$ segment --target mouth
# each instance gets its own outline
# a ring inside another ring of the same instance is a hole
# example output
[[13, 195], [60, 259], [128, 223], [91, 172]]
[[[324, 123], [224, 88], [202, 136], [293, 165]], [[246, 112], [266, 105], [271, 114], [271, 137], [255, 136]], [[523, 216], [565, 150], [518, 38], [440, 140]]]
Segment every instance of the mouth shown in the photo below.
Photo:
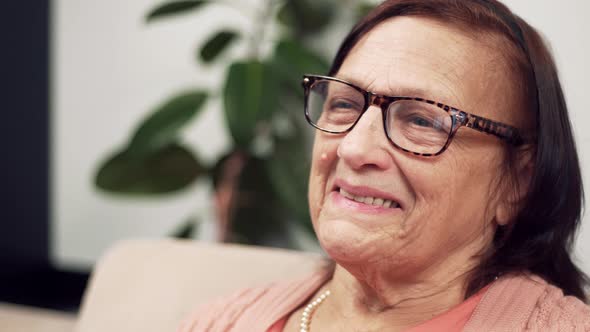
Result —
[[334, 183], [332, 190], [335, 194], [340, 196], [344, 201], [348, 201], [354, 204], [360, 204], [359, 207], [363, 207], [380, 210], [385, 209], [387, 210], [392, 209], [403, 209], [403, 204], [399, 199], [388, 192], [379, 190], [371, 187], [355, 185], [350, 184], [341, 179], [337, 179]]
[[396, 201], [389, 199], [380, 197], [368, 196], [356, 195], [343, 189], [344, 188], [338, 188], [339, 194], [348, 199], [360, 203], [367, 205], [384, 208], [400, 208], [400, 204]]

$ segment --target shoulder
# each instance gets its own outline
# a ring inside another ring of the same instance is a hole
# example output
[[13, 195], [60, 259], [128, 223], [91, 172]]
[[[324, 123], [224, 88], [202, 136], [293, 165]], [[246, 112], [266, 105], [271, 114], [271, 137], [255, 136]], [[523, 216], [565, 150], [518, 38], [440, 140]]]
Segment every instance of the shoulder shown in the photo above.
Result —
[[575, 297], [563, 295], [562, 290], [548, 283], [538, 276], [527, 274], [520, 274], [502, 277], [491, 286], [478, 306], [469, 323], [472, 330], [493, 328], [495, 330], [568, 331], [590, 331], [590, 308], [584, 303]]
[[248, 288], [237, 291], [229, 295], [199, 306], [181, 325], [178, 332], [200, 332], [204, 331], [213, 332], [240, 331], [245, 327], [253, 331], [265, 331], [281, 317], [295, 309], [326, 281], [332, 275], [326, 268], [315, 270], [312, 274], [297, 279], [275, 282], [264, 286]]
[[590, 331], [590, 307], [576, 297], [563, 295], [562, 290], [543, 281], [544, 286], [542, 292], [537, 301], [528, 323], [528, 327], [533, 330], [542, 329], [547, 329], [563, 331]]

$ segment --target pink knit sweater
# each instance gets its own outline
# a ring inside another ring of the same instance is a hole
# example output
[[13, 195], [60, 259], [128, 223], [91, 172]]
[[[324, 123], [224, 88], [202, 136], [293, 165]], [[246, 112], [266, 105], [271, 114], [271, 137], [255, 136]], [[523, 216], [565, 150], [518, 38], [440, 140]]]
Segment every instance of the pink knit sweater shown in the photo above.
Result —
[[[590, 307], [573, 297], [563, 295], [561, 290], [547, 283], [536, 275], [504, 276], [490, 286], [462, 331], [504, 331], [508, 332], [525, 331], [585, 332], [590, 331]], [[320, 270], [305, 278], [293, 281], [277, 283], [262, 287], [245, 289], [219, 301], [201, 307], [183, 323], [178, 332], [266, 332], [274, 323], [300, 306], [324, 284], [331, 276], [330, 271]]]

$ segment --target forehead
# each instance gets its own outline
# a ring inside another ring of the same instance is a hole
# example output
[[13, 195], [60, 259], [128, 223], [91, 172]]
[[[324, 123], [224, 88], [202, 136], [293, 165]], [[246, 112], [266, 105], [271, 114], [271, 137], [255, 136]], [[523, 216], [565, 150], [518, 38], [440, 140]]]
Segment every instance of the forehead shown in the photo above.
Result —
[[432, 99], [483, 116], [494, 116], [498, 118], [493, 110], [506, 107], [504, 98], [509, 89], [506, 84], [508, 77], [504, 57], [488, 43], [475, 39], [457, 29], [431, 19], [415, 17], [396, 17], [380, 24], [367, 33], [354, 47], [343, 62], [337, 76], [355, 83], [372, 92], [389, 95], [406, 95]]

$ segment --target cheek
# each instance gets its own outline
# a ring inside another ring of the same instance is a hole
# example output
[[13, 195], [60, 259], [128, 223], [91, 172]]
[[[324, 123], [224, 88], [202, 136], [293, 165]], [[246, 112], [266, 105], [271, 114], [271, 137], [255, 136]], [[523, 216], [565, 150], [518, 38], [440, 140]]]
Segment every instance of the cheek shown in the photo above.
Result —
[[412, 190], [415, 196], [415, 207], [422, 209], [427, 207], [431, 208], [435, 205], [439, 205], [446, 206], [449, 200], [452, 196], [451, 192], [455, 191], [456, 179], [457, 173], [461, 168], [455, 160], [441, 161], [437, 160], [433, 162], [414, 162], [406, 163], [406, 167], [403, 167], [403, 171]]
[[[490, 214], [494, 209], [494, 201], [491, 196], [493, 190], [490, 185], [497, 176], [496, 162], [484, 156], [476, 158], [449, 158], [427, 166], [430, 170], [422, 169], [418, 166], [411, 169], [414, 188], [416, 192], [416, 215], [423, 221], [418, 223], [424, 232], [433, 239], [441, 236], [451, 242], [461, 242], [477, 236], [494, 217]], [[447, 157], [452, 157], [451, 152]]]
[[309, 187], [308, 198], [311, 216], [313, 221], [315, 222], [323, 204], [324, 199], [328, 190], [327, 186], [328, 186], [337, 157], [336, 153], [337, 149], [337, 141], [323, 138], [321, 134], [317, 134], [314, 143], [309, 182]]

